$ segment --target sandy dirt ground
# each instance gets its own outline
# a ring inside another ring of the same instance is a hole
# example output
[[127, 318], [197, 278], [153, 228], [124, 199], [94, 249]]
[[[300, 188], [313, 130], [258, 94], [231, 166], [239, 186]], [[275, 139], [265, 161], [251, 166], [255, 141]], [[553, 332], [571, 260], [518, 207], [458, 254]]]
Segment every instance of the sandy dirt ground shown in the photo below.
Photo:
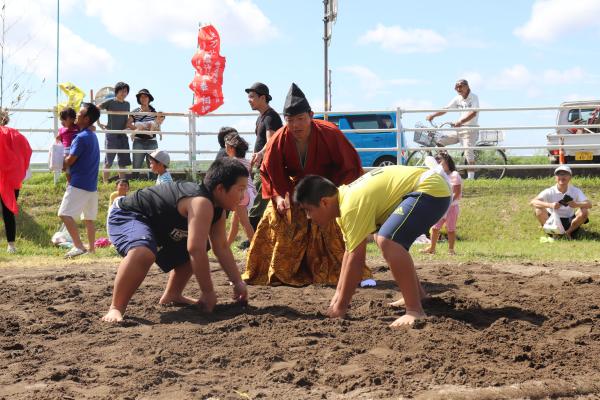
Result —
[[[229, 301], [231, 290], [222, 271], [213, 263], [215, 285], [221, 301], [213, 315], [203, 315], [193, 307], [169, 308], [156, 305], [167, 277], [154, 268], [132, 301], [124, 322], [113, 326], [99, 321], [110, 302], [115, 265], [64, 265], [53, 267], [0, 266], [0, 399], [70, 399], [91, 398], [156, 399], [160, 398], [229, 399], [377, 399], [424, 398], [429, 399], [600, 398], [600, 265], [489, 265], [473, 264], [419, 265], [419, 273], [432, 297], [425, 305], [429, 317], [409, 329], [391, 330], [388, 326], [400, 313], [385, 306], [398, 295], [390, 273], [379, 259], [369, 262], [379, 283], [376, 288], [358, 290], [346, 320], [328, 320], [323, 314], [334, 289], [327, 287], [250, 287], [250, 305], [245, 309]], [[197, 284], [192, 284], [187, 294], [198, 296]]]

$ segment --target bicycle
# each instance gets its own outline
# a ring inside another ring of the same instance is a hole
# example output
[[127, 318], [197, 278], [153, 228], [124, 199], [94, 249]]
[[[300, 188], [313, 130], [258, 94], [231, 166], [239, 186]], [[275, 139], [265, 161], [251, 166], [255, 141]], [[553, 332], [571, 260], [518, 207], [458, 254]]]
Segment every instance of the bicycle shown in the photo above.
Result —
[[[413, 141], [423, 147], [436, 147], [440, 149], [432, 150], [428, 149], [421, 150], [417, 150], [410, 152], [405, 165], [420, 166], [424, 166], [424, 161], [426, 156], [435, 156], [438, 152], [443, 151], [448, 152], [456, 160], [461, 160], [462, 167], [459, 171], [464, 179], [466, 176], [466, 168], [467, 162], [463, 150], [453, 150], [443, 144], [443, 140], [449, 137], [443, 133], [436, 130], [445, 127], [454, 127], [452, 122], [445, 122], [439, 125], [439, 126], [430, 121], [432, 129], [424, 131], [415, 131]], [[507, 165], [507, 158], [505, 152], [500, 149], [474, 149], [475, 163], [473, 164], [479, 166], [486, 165]], [[479, 132], [479, 138], [476, 143], [476, 147], [495, 146], [503, 139], [502, 131], [496, 130], [484, 130]], [[477, 168], [475, 171], [475, 178], [501, 179], [505, 175], [506, 169], [504, 168], [495, 169]], [[418, 121], [415, 125], [416, 128], [429, 128]]]

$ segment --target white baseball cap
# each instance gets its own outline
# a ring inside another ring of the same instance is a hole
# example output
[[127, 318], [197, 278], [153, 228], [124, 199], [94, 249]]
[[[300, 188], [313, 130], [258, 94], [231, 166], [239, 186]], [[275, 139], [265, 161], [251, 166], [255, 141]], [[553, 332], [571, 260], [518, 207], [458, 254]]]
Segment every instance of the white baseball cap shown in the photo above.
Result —
[[161, 150], [156, 150], [147, 156], [161, 163], [166, 167], [168, 168], [168, 167], [170, 163], [170, 158], [169, 154], [165, 151]]
[[566, 165], [561, 165], [554, 170], [554, 175], [556, 175], [560, 172], [562, 171], [566, 172], [570, 175], [572, 175], [572, 171], [570, 167]]

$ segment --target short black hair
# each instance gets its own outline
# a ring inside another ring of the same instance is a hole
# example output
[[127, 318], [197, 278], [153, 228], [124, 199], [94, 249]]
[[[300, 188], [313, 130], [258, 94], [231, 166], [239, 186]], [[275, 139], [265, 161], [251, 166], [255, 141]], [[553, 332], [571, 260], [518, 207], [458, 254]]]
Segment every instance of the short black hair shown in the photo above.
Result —
[[221, 183], [227, 192], [237, 181], [239, 177], [243, 177], [248, 178], [249, 173], [246, 167], [239, 161], [233, 158], [222, 158], [214, 161], [209, 168], [204, 178], [203, 183], [206, 188], [212, 192]]
[[307, 175], [295, 186], [293, 198], [294, 203], [307, 204], [318, 207], [321, 199], [324, 197], [330, 197], [337, 194], [338, 190], [334, 183], [324, 177], [317, 175]]
[[217, 139], [219, 144], [221, 148], [225, 148], [225, 136], [226, 136], [231, 133], [238, 133], [238, 132], [235, 128], [226, 126], [221, 128], [220, 128]]
[[121, 183], [124, 183], [128, 185], [129, 186], [130, 184], [128, 179], [125, 178], [121, 178], [117, 180], [115, 186], [117, 186]]
[[85, 102], [81, 103], [81, 108], [86, 108], [86, 115], [89, 119], [90, 121], [90, 125], [92, 125], [98, 120], [100, 116], [100, 112], [99, 109], [92, 103]]
[[225, 144], [231, 146], [235, 149], [235, 156], [238, 158], [245, 158], [247, 152], [249, 147], [249, 145], [247, 141], [237, 133], [231, 133], [225, 136]]
[[65, 120], [68, 118], [76, 119], [76, 113], [74, 109], [70, 107], [67, 107], [60, 111], [59, 117], [60, 115], [60, 120]]
[[435, 157], [436, 161], [444, 160], [447, 164], [450, 171], [452, 172], [456, 171], [456, 168], [455, 163], [453, 159], [448, 152], [444, 151], [440, 151]]
[[115, 97], [117, 95], [120, 90], [126, 89], [128, 93], [130, 92], [130, 88], [128, 84], [124, 82], [117, 82], [114, 89], [115, 93]]

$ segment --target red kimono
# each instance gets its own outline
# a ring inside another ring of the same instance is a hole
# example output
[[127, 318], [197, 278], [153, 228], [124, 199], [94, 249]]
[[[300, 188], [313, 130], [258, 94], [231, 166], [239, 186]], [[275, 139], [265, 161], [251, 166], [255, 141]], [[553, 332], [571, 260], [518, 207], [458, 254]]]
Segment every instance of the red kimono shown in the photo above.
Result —
[[[291, 224], [275, 210], [273, 202], [269, 202], [249, 248], [245, 271], [242, 277], [249, 283], [262, 285], [281, 284], [300, 286], [314, 283], [335, 285], [338, 280], [345, 247], [341, 231], [335, 220], [327, 227], [321, 228], [308, 220], [304, 212], [296, 205], [291, 206], [292, 218]], [[294, 137], [288, 132], [287, 125], [282, 128], [269, 140], [260, 170], [262, 179], [262, 198], [273, 198], [278, 195], [284, 197], [287, 192], [292, 196], [295, 184], [305, 176], [311, 174], [323, 175], [337, 185], [348, 184], [362, 175], [362, 168], [358, 154], [350, 142], [336, 126], [328, 122], [313, 119], [304, 168], [302, 166]], [[370, 270], [365, 266], [363, 272], [364, 277], [370, 277]]]
[[16, 215], [18, 212], [18, 207], [14, 191], [20, 189], [29, 166], [32, 150], [26, 138], [19, 132], [15, 129], [5, 126], [0, 126], [0, 197], [8, 209]]
[[359, 156], [354, 147], [339, 129], [333, 124], [326, 121], [313, 120], [304, 168], [301, 164], [299, 155], [294, 138], [288, 131], [286, 126], [280, 129], [268, 142], [260, 170], [262, 181], [262, 192], [263, 198], [272, 198], [278, 195], [284, 197], [286, 192], [289, 192], [291, 197], [295, 184], [305, 176], [312, 174], [323, 176], [330, 180], [337, 186], [350, 183], [360, 177], [363, 173]]

